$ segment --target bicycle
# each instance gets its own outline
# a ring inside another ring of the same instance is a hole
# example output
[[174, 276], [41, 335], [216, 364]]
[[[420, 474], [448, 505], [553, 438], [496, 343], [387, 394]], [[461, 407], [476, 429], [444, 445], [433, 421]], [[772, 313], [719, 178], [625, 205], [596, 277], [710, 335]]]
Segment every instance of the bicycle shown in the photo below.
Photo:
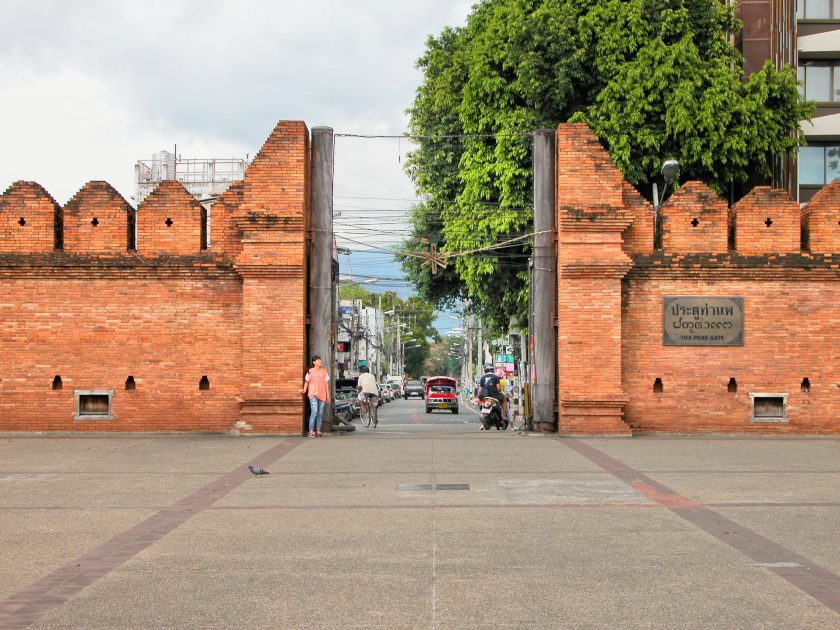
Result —
[[375, 429], [378, 423], [378, 396], [369, 393], [365, 395], [365, 400], [360, 402], [360, 418], [364, 427], [370, 427], [372, 423]]

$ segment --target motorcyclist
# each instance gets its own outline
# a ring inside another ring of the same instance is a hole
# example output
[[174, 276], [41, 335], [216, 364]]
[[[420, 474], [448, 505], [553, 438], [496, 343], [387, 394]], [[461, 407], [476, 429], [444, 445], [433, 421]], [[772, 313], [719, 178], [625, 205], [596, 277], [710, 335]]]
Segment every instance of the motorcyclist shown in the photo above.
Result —
[[502, 409], [502, 418], [507, 419], [507, 398], [501, 390], [500, 385], [500, 378], [494, 373], [494, 369], [492, 365], [486, 365], [484, 368], [484, 375], [480, 377], [477, 383], [478, 389], [478, 398], [492, 397], [499, 401]]

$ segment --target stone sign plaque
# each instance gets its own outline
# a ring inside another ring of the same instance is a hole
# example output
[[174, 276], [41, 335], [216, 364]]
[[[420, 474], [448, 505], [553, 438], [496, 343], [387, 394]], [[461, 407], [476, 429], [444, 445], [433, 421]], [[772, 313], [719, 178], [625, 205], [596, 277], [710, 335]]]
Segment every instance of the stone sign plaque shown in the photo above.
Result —
[[683, 297], [663, 297], [663, 345], [682, 346], [727, 346], [744, 344], [743, 315], [743, 297], [705, 297], [685, 296]]

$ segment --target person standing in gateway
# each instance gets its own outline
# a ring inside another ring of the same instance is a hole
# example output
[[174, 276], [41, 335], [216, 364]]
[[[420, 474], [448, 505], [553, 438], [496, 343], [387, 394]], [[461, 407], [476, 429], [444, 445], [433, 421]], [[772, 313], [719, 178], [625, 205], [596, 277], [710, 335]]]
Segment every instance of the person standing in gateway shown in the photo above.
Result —
[[327, 371], [323, 366], [320, 356], [316, 355], [312, 359], [312, 363], [305, 377], [305, 382], [301, 393], [308, 394], [310, 404], [309, 437], [321, 437], [321, 429], [324, 409], [329, 400], [329, 385], [330, 377]]

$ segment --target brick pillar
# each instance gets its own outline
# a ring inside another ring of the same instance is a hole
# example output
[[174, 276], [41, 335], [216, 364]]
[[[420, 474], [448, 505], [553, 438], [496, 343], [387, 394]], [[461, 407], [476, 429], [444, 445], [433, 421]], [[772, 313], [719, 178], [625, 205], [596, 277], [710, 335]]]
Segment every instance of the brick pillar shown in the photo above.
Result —
[[304, 124], [297, 122], [280, 122], [246, 172], [242, 202], [233, 213], [232, 220], [241, 237], [241, 250], [234, 262], [243, 283], [242, 360], [242, 387], [238, 427], [241, 432], [301, 434], [303, 424], [303, 398], [299, 391], [302, 385], [306, 358], [306, 231], [308, 227], [309, 191], [309, 133]]
[[622, 250], [622, 233], [633, 221], [623, 204], [623, 178], [588, 127], [577, 123], [559, 126], [557, 135], [558, 317], [558, 380], [559, 432], [566, 434], [607, 434], [630, 435], [629, 426], [622, 421], [628, 396], [622, 391], [621, 280], [633, 264]]

